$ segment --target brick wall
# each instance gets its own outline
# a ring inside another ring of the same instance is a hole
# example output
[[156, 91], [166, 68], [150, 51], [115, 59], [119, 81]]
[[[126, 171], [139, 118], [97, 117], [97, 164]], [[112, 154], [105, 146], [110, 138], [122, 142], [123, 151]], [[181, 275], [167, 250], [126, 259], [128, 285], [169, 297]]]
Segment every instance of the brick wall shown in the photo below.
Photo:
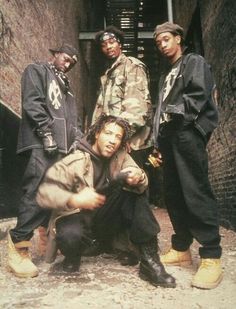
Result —
[[[49, 60], [50, 54], [48, 48], [60, 46], [62, 42], [67, 42], [79, 48], [78, 40], [80, 29], [86, 26], [88, 15], [88, 5], [89, 1], [83, 0], [42, 0], [38, 1], [24, 0], [0, 0], [0, 217], [13, 216], [16, 214], [20, 193], [21, 179], [23, 174], [25, 162], [20, 156], [16, 156], [16, 144], [19, 121], [18, 117], [21, 113], [20, 82], [21, 76], [24, 69], [28, 64], [36, 60], [43, 61]], [[81, 114], [83, 110], [84, 99], [87, 87], [86, 65], [84, 59], [80, 58], [79, 62], [69, 74], [75, 94], [78, 100], [78, 113]]]
[[197, 4], [197, 0], [176, 0], [172, 1], [173, 10], [174, 22], [178, 23], [186, 30], [187, 30], [192, 18], [192, 15], [194, 11]]
[[[48, 60], [49, 55], [48, 48], [59, 46], [62, 42], [67, 42], [78, 47], [79, 28], [83, 26], [86, 22], [86, 14], [84, 14], [86, 7], [86, 1], [70, 0], [42, 0], [38, 1], [22, 0], [0, 0], [0, 78], [1, 82], [0, 87], [0, 99], [20, 115], [20, 78], [23, 70], [28, 63], [37, 60]], [[83, 84], [80, 72], [83, 68], [83, 63], [79, 62], [69, 74], [71, 78], [73, 87], [79, 101], [82, 96], [80, 91]]]
[[221, 223], [227, 227], [236, 229], [236, 35], [235, 31], [236, 17], [236, 2], [233, 0], [222, 0], [218, 1], [202, 1], [200, 6], [202, 22], [204, 48], [205, 50], [205, 56], [211, 64], [213, 69], [217, 86], [219, 90], [218, 106], [220, 115], [220, 122], [218, 128], [216, 129], [209, 145], [210, 171], [210, 178], [219, 204], [219, 208], [221, 216]]

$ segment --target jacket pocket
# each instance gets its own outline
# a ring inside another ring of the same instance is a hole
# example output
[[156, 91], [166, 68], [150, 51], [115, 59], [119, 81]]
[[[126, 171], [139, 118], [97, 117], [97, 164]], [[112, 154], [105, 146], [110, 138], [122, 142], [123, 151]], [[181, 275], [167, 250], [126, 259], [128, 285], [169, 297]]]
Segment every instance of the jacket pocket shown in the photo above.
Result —
[[115, 78], [113, 88], [114, 86], [114, 90], [113, 94], [114, 93], [116, 97], [123, 99], [124, 97], [124, 91], [125, 77], [121, 75], [119, 75]]
[[66, 153], [68, 149], [67, 148], [67, 141], [66, 126], [66, 122], [64, 118], [58, 118], [54, 117], [53, 120], [52, 126], [51, 126], [53, 134], [54, 137], [56, 142], [57, 142], [58, 148], [61, 152]]

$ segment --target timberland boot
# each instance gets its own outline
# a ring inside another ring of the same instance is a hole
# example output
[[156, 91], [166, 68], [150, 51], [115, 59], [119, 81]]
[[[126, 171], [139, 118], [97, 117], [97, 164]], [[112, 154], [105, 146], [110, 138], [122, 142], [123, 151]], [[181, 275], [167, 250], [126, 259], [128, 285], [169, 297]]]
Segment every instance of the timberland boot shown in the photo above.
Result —
[[220, 259], [212, 259], [208, 258], [206, 259], [202, 259], [199, 267], [197, 272], [193, 278], [192, 282], [192, 286], [199, 288], [206, 289], [212, 289], [218, 286], [218, 285], [221, 281], [223, 278], [223, 273]]
[[159, 254], [158, 256], [157, 249], [157, 242], [158, 241], [154, 240], [152, 241], [144, 244], [140, 246], [140, 264], [139, 275], [141, 279], [148, 281], [153, 285], [155, 286], [159, 286], [167, 288], [174, 288], [176, 287], [176, 283], [174, 278], [165, 271], [164, 267], [160, 261]]
[[160, 258], [161, 262], [165, 265], [184, 266], [188, 266], [192, 264], [192, 261], [191, 254], [190, 250], [184, 251], [177, 251], [172, 248], [164, 255], [161, 255]]
[[15, 274], [15, 276], [23, 278], [34, 277], [38, 275], [38, 270], [36, 266], [32, 263], [29, 252], [29, 248], [32, 244], [28, 241], [22, 241], [15, 244], [12, 241], [10, 234], [8, 234], [8, 266], [9, 270]]

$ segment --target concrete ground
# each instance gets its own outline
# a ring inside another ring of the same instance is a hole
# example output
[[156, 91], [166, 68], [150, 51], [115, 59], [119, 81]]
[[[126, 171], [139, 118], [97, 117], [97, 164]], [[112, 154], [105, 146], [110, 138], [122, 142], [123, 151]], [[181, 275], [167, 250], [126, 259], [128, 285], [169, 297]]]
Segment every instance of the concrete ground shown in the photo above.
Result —
[[[45, 264], [41, 258], [37, 256], [37, 232], [33, 239], [33, 254], [34, 260], [39, 269], [40, 273], [38, 277], [30, 279], [20, 279], [15, 277], [7, 271], [6, 266], [7, 259], [6, 252], [6, 231], [15, 224], [15, 219], [0, 221], [0, 271], [0, 309], [21, 308], [27, 309], [42, 308], [85, 309], [89, 308], [96, 309], [152, 309], [156, 308], [161, 309], [169, 308], [182, 309], [214, 309], [231, 309], [236, 308], [236, 233], [232, 231], [221, 228], [223, 252], [222, 258], [224, 271], [224, 278], [222, 282], [215, 290], [201, 290], [190, 286], [191, 279], [197, 268], [198, 262], [198, 246], [195, 242], [192, 247], [193, 265], [188, 267], [166, 267], [167, 271], [177, 278], [177, 287], [173, 289], [156, 288], [138, 277], [138, 266], [130, 267], [121, 266], [117, 260], [110, 256], [87, 257], [83, 258], [80, 272], [69, 276], [61, 271], [61, 265], [62, 257], [59, 256], [53, 265]], [[153, 209], [158, 219], [162, 229], [159, 238], [161, 253], [168, 249], [172, 229], [165, 209]]]

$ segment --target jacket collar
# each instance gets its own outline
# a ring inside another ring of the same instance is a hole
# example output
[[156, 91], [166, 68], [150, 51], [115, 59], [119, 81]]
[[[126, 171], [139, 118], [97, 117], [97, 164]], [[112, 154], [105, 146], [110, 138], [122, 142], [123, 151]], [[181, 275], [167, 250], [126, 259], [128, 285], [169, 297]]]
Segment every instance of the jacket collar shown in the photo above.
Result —
[[114, 69], [128, 57], [124, 56], [126, 55], [122, 53], [120, 55], [116, 60], [111, 66], [111, 67], [106, 70], [106, 74]]

